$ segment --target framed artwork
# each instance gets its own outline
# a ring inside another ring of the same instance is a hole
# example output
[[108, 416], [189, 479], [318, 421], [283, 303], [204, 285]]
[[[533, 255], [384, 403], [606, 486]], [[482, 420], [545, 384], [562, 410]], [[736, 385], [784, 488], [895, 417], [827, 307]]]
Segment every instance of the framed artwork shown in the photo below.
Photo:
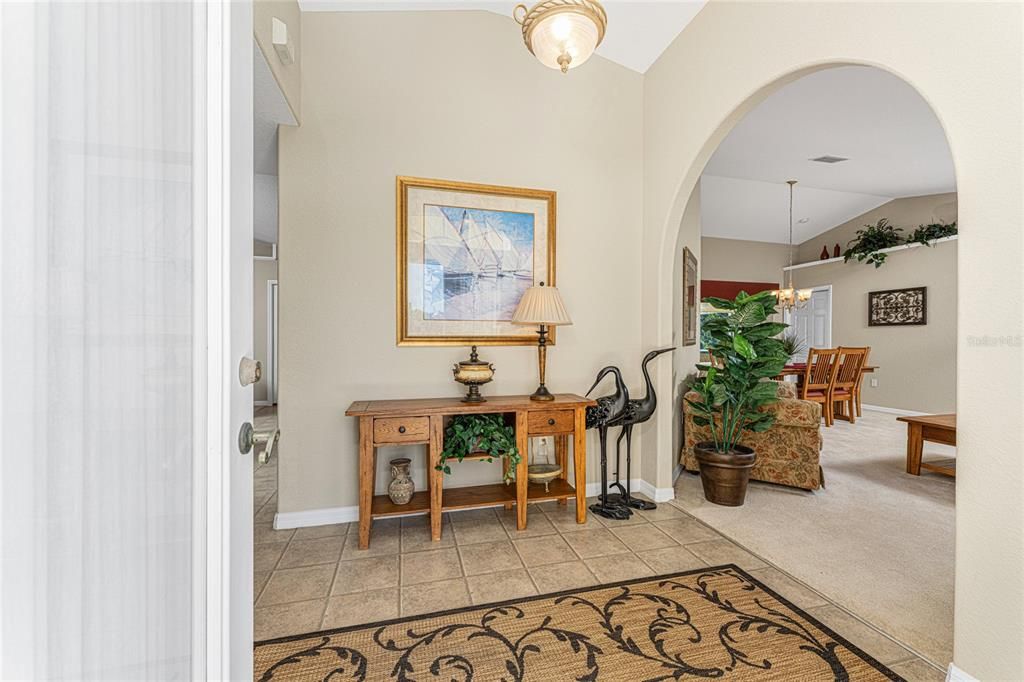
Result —
[[698, 278], [698, 263], [696, 258], [688, 248], [684, 246], [683, 255], [683, 271], [682, 294], [683, 303], [682, 318], [682, 330], [683, 334], [682, 347], [697, 344], [699, 283]]
[[927, 325], [927, 306], [926, 287], [910, 288], [868, 292], [868, 326], [892, 326]]
[[[552, 191], [496, 186], [398, 176], [396, 181], [397, 237], [397, 345], [536, 345], [536, 328], [513, 325], [510, 321], [525, 290], [541, 282], [555, 286], [556, 193]], [[556, 338], [552, 327], [548, 343], [553, 344]]]

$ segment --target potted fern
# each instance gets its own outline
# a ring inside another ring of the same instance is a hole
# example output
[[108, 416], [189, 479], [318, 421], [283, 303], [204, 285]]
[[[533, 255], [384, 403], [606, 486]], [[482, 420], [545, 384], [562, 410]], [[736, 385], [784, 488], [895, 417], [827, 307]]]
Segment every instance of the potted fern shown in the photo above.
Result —
[[502, 414], [469, 414], [454, 416], [446, 428], [440, 462], [435, 468], [447, 474], [452, 473], [447, 460], [455, 459], [461, 463], [466, 456], [481, 459], [487, 462], [492, 462], [494, 458], [505, 457], [504, 477], [507, 482], [514, 479], [516, 466], [521, 459], [516, 443], [515, 431], [513, 427], [506, 424]]
[[767, 321], [768, 317], [776, 313], [774, 293], [767, 291], [752, 296], [742, 292], [733, 300], [705, 297], [704, 302], [729, 313], [721, 317], [706, 320], [702, 332], [707, 332], [708, 350], [719, 366], [697, 365], [706, 374], [692, 386], [699, 399], [686, 399], [693, 411], [695, 424], [709, 428], [712, 440], [698, 443], [693, 448], [698, 462], [705, 496], [710, 502], [728, 506], [740, 506], [744, 502], [750, 471], [756, 460], [756, 452], [741, 443], [745, 431], [762, 432], [774, 423], [774, 414], [760, 409], [777, 401], [777, 384], [768, 380], [781, 372], [788, 358], [781, 340], [775, 337], [789, 325]]

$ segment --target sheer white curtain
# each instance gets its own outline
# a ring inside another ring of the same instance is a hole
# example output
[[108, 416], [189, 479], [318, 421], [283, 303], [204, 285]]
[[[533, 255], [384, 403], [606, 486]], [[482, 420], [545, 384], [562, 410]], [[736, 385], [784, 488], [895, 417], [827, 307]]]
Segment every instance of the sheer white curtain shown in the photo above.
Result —
[[195, 521], [193, 492], [194, 376], [198, 376], [193, 349], [194, 275], [193, 192], [197, 75], [204, 72], [192, 45], [204, 10], [198, 2], [104, 2], [0, 4], [2, 76], [0, 158], [0, 579], [0, 677], [7, 679], [169, 679], [193, 676], [193, 536], [203, 530]]

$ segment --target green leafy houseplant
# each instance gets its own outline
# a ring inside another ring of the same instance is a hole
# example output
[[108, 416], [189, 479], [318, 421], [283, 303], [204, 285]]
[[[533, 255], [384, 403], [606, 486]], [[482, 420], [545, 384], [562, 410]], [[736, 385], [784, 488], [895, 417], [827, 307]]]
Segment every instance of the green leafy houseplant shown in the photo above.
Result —
[[934, 223], [926, 225], [921, 225], [912, 232], [907, 239], [907, 243], [919, 243], [930, 247], [933, 240], [949, 237], [958, 234], [957, 224], [955, 220], [954, 222], [948, 224], [942, 223]]
[[444, 446], [440, 458], [440, 463], [435, 468], [447, 474], [452, 473], [448, 463], [448, 459], [457, 459], [460, 463], [466, 456], [477, 453], [485, 453], [490, 456], [484, 461], [491, 462], [497, 457], [506, 457], [505, 480], [514, 480], [515, 469], [521, 458], [517, 447], [514, 428], [505, 424], [503, 414], [471, 414], [454, 416], [445, 430]]
[[729, 313], [723, 317], [707, 319], [704, 323], [708, 338], [708, 351], [721, 366], [697, 365], [706, 375], [692, 386], [699, 395], [699, 400], [686, 400], [694, 411], [694, 423], [710, 428], [715, 450], [721, 453], [731, 453], [745, 430], [757, 432], [767, 430], [774, 421], [774, 414], [760, 411], [761, 407], [777, 402], [777, 384], [766, 379], [777, 376], [782, 370], [788, 358], [782, 341], [774, 337], [787, 328], [786, 324], [766, 321], [775, 311], [776, 298], [771, 291], [765, 291], [752, 296], [742, 291], [733, 301], [709, 297], [702, 300]]
[[879, 250], [900, 245], [902, 241], [900, 236], [901, 228], [896, 228], [891, 225], [886, 218], [882, 218], [874, 225], [864, 225], [865, 229], [857, 230], [855, 238], [848, 243], [848, 247], [844, 253], [844, 262], [848, 262], [852, 259], [874, 265], [877, 269], [883, 264], [887, 257], [887, 253], [879, 253]]

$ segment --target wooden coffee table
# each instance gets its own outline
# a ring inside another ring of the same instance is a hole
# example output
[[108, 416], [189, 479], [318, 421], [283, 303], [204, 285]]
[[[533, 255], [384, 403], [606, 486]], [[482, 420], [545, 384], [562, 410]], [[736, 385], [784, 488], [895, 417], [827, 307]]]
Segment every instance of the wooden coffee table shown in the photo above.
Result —
[[907, 423], [908, 429], [906, 472], [913, 475], [919, 475], [922, 468], [934, 472], [955, 477], [955, 458], [932, 463], [922, 462], [923, 443], [927, 441], [956, 446], [956, 414], [941, 414], [939, 415], [908, 416], [898, 417], [898, 421]]

